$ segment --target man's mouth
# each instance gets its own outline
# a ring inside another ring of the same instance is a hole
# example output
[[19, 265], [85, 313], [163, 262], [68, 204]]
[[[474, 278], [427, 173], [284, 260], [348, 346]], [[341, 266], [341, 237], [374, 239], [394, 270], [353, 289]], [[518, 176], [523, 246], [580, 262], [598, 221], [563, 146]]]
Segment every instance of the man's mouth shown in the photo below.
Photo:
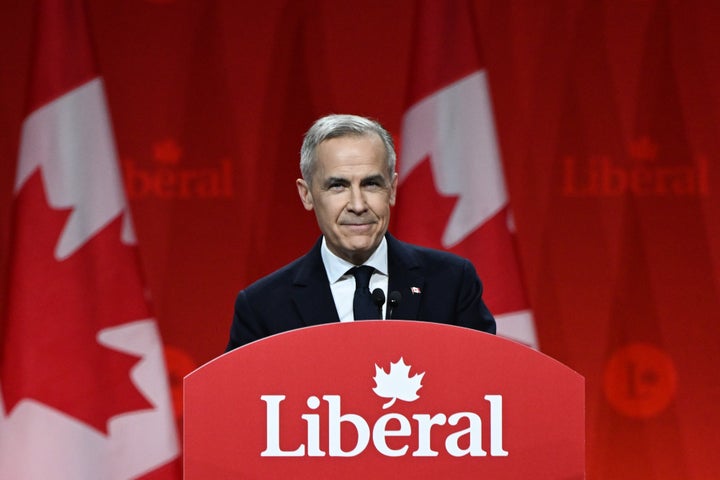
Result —
[[343, 227], [352, 230], [356, 230], [363, 231], [372, 228], [374, 224], [374, 222], [365, 222], [361, 223], [345, 223], [341, 224]]

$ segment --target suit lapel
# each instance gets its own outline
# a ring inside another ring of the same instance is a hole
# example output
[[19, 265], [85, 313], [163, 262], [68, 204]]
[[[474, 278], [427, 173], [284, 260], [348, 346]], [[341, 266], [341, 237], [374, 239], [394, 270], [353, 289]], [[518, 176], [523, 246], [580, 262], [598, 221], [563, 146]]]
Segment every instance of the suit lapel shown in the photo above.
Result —
[[300, 262], [293, 283], [292, 299], [299, 313], [301, 319], [306, 326], [316, 325], [335, 322], [340, 322], [330, 288], [329, 281], [322, 260], [320, 252], [321, 241], [318, 241], [313, 248]]
[[388, 244], [389, 288], [389, 292], [398, 291], [401, 295], [401, 300], [393, 315], [394, 319], [414, 320], [418, 318], [420, 306], [425, 280], [422, 274], [422, 265], [416, 255], [400, 241], [388, 234], [386, 236]]
[[[327, 276], [320, 253], [321, 240], [319, 240], [310, 252], [300, 260], [293, 284], [292, 299], [302, 321], [307, 326], [339, 322], [338, 316]], [[392, 318], [410, 320], [418, 319], [421, 300], [425, 282], [420, 259], [405, 245], [387, 233], [388, 251], [389, 285], [388, 292], [397, 291], [401, 293], [401, 300]]]

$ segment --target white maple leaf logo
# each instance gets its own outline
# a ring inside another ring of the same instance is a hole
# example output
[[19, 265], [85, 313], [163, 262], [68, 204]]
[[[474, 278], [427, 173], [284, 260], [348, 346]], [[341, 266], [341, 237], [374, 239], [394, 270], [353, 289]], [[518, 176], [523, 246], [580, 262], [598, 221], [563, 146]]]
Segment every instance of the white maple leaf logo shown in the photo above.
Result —
[[418, 399], [417, 391], [422, 387], [421, 382], [425, 372], [416, 374], [412, 377], [409, 376], [410, 366], [405, 364], [402, 356], [399, 361], [395, 363], [391, 362], [388, 374], [376, 364], [375, 366], [376, 372], [374, 379], [377, 386], [373, 390], [379, 397], [392, 399], [383, 405], [383, 409], [386, 409], [393, 405], [397, 399], [409, 402], [414, 401]]

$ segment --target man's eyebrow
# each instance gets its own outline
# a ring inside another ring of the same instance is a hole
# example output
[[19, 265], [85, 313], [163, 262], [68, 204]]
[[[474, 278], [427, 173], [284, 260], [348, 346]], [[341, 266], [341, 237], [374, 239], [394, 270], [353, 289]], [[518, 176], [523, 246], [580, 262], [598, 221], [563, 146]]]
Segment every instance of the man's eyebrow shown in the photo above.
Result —
[[[335, 185], [349, 186], [351, 182], [348, 178], [335, 176], [331, 176], [323, 180], [322, 184], [323, 188], [327, 189]], [[374, 184], [384, 185], [387, 183], [384, 175], [378, 173], [370, 175], [361, 179], [360, 184], [363, 185]]]
[[323, 185], [325, 188], [329, 187], [332, 185], [338, 184], [345, 185], [349, 185], [350, 181], [347, 178], [339, 177], [332, 176], [325, 179], [324, 178]]
[[361, 184], [375, 183], [383, 185], [387, 182], [386, 181], [385, 177], [381, 174], [375, 174], [364, 178], [361, 180]]

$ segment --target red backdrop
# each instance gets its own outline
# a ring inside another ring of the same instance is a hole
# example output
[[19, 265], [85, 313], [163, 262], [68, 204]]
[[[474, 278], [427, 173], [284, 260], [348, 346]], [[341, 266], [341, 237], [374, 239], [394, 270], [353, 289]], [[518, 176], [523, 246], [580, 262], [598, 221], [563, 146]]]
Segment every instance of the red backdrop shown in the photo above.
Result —
[[[482, 0], [476, 13], [490, 85], [528, 296], [534, 309], [541, 349], [587, 377], [588, 477], [599, 479], [706, 479], [720, 476], [716, 454], [720, 393], [715, 352], [720, 341], [718, 274], [720, 270], [720, 131], [720, 27], [720, 10], [713, 1], [557, 1], [535, 2]], [[378, 118], [398, 137], [407, 94], [414, 4], [411, 0], [353, 2], [309, 1], [94, 0], [89, 3], [91, 27], [107, 93], [145, 269], [178, 394], [181, 376], [224, 350], [236, 291], [307, 250], [318, 234], [313, 215], [303, 210], [294, 188], [301, 136], [316, 117], [331, 112], [353, 112]], [[0, 301], [4, 305], [10, 201], [28, 81], [32, 31], [32, 3], [0, 1], [0, 266]]]

